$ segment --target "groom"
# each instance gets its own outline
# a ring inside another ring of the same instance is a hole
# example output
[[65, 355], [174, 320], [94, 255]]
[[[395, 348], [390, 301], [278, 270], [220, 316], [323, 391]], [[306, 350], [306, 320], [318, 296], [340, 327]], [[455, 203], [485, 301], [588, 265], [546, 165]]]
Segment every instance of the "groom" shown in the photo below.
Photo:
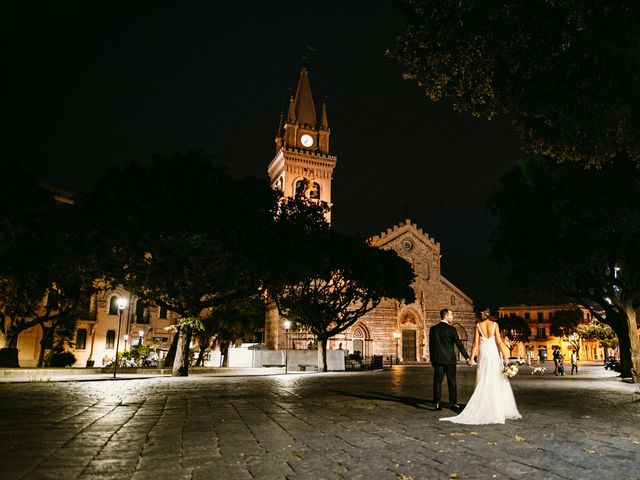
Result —
[[456, 365], [457, 361], [454, 349], [454, 343], [467, 361], [469, 357], [464, 346], [459, 338], [456, 329], [449, 324], [453, 318], [453, 314], [451, 310], [447, 309], [440, 310], [441, 321], [429, 329], [429, 345], [430, 359], [435, 371], [434, 374], [433, 399], [436, 411], [442, 410], [441, 403], [441, 395], [443, 378], [446, 374], [449, 396], [449, 402], [451, 410], [460, 411], [461, 407], [457, 403], [456, 370]]

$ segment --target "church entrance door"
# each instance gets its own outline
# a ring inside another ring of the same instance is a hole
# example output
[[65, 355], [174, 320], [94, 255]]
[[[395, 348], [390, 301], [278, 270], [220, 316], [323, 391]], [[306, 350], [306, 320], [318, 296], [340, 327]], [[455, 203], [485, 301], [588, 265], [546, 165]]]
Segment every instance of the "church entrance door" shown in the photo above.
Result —
[[403, 362], [416, 362], [416, 330], [402, 330], [402, 356]]

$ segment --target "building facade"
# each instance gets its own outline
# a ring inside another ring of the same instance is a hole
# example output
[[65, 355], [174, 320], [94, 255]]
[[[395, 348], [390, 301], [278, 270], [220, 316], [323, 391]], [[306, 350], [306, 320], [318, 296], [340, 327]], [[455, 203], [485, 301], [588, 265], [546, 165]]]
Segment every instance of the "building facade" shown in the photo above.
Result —
[[[428, 329], [439, 321], [439, 310], [449, 307], [454, 313], [454, 325], [463, 341], [470, 348], [475, 320], [472, 300], [442, 275], [440, 245], [420, 228], [408, 219], [369, 239], [371, 244], [379, 248], [394, 250], [413, 266], [417, 278], [413, 285], [417, 301], [407, 306], [394, 300], [386, 300], [351, 327], [329, 341], [328, 348], [345, 350], [350, 353], [359, 352], [365, 357], [380, 355], [406, 362], [429, 362]], [[276, 155], [267, 168], [272, 187], [283, 191], [285, 198], [303, 194], [309, 198], [324, 201], [331, 207], [331, 181], [337, 158], [329, 153], [329, 130], [326, 106], [323, 102], [321, 118], [317, 118], [307, 70], [303, 67], [295, 96], [291, 97], [286, 118], [282, 118], [275, 140]], [[284, 349], [287, 344], [292, 348], [306, 348], [314, 342], [310, 335], [298, 333], [287, 335], [275, 305], [270, 305], [267, 312], [265, 335], [266, 349]]]
[[[593, 317], [587, 309], [574, 304], [555, 304], [553, 305], [524, 305], [504, 306], [499, 308], [498, 317], [516, 316], [524, 319], [530, 327], [530, 333], [529, 342], [517, 344], [512, 354], [527, 358], [530, 362], [539, 363], [552, 359], [553, 351], [558, 349], [568, 359], [574, 348], [569, 340], [551, 335], [551, 318], [557, 311], [579, 309], [582, 313], [584, 322], [588, 323]], [[579, 357], [583, 360], [603, 360], [606, 353], [597, 341], [586, 341], [578, 338], [579, 348]]]
[[[77, 322], [72, 345], [67, 348], [77, 358], [74, 367], [94, 366], [99, 367], [111, 363], [115, 357], [116, 345], [119, 352], [125, 352], [135, 345], [152, 345], [158, 350], [160, 356], [168, 350], [174, 334], [165, 328], [175, 322], [175, 314], [162, 308], [147, 304], [142, 300], [121, 289], [100, 291], [93, 296], [86, 316]], [[35, 367], [39, 356], [43, 334], [42, 327], [33, 327], [20, 333], [17, 344], [20, 367]], [[120, 316], [117, 301], [121, 296], [127, 300], [127, 306]], [[118, 331], [120, 336], [118, 341]]]

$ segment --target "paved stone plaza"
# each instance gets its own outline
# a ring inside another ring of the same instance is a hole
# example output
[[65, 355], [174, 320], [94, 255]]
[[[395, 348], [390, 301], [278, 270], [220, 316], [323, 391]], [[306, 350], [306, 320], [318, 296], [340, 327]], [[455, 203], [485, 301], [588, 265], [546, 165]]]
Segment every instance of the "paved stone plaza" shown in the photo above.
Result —
[[[0, 476], [3, 480], [63, 478], [100, 479], [323, 479], [327, 478], [408, 479], [640, 479], [640, 394], [637, 385], [623, 383], [600, 365], [583, 366], [579, 377], [532, 376], [525, 365], [511, 383], [524, 419], [494, 426], [461, 426], [437, 421], [451, 411], [434, 412], [430, 404], [432, 371], [429, 367], [398, 366], [379, 372], [243, 376], [193, 375], [187, 378], [159, 377], [111, 380], [105, 375], [81, 381], [2, 383], [0, 389], [2, 456]], [[459, 398], [463, 402], [471, 395], [475, 370], [462, 365], [459, 369]]]

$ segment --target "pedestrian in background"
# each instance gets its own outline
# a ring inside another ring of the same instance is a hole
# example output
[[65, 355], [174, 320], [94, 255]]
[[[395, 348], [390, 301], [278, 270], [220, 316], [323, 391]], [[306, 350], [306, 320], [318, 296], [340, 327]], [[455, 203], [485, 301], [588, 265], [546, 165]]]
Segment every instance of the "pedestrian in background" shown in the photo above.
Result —
[[574, 350], [571, 355], [571, 375], [574, 375], [574, 370], [576, 375], [578, 375], [578, 357], [577, 350]]
[[557, 351], [557, 361], [558, 375], [563, 376], [565, 375], [564, 364], [564, 357], [562, 353], [558, 350]]
[[559, 349], [554, 349], [552, 357], [553, 357], [554, 365], [554, 375], [556, 375], [556, 377], [559, 373]]

